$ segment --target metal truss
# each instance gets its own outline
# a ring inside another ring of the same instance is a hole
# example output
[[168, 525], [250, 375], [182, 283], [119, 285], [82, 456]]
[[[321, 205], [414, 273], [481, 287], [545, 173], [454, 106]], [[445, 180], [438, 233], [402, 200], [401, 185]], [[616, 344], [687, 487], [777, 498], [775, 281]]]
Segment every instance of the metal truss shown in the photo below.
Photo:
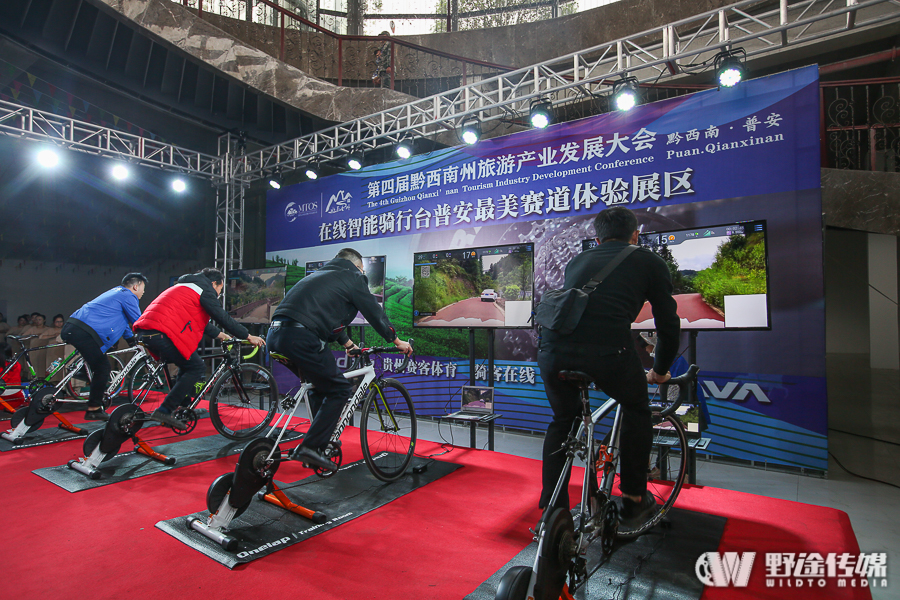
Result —
[[136, 164], [203, 177], [215, 183], [224, 183], [227, 177], [220, 158], [131, 134], [4, 101], [0, 101], [0, 133], [33, 141], [50, 143], [73, 150], [127, 161]]
[[219, 137], [218, 144], [222, 171], [229, 175], [224, 185], [218, 187], [216, 193], [216, 218], [215, 267], [227, 274], [228, 270], [242, 268], [244, 251], [244, 229], [245, 185], [241, 184], [239, 175], [245, 163], [241, 158], [235, 156], [243, 151], [244, 139], [228, 133]]
[[635, 78], [640, 83], [656, 83], [709, 69], [714, 57], [722, 51], [742, 47], [748, 59], [776, 53], [786, 48], [844, 35], [849, 31], [891, 22], [900, 22], [900, 0], [805, 0], [791, 3], [786, 0], [760, 5], [759, 0], [744, 0], [734, 4], [624, 38], [487, 79], [469, 82], [466, 86], [354, 120], [283, 143], [246, 154], [237, 177], [245, 183], [266, 177], [277, 167], [287, 170], [296, 169], [311, 161], [329, 161], [342, 158], [353, 151], [364, 151], [397, 142], [404, 137], [432, 137], [455, 130], [466, 118], [477, 117], [483, 122], [501, 119], [517, 122], [527, 115], [533, 101], [547, 99], [555, 105], [591, 99], [610, 93], [613, 85], [624, 77]]

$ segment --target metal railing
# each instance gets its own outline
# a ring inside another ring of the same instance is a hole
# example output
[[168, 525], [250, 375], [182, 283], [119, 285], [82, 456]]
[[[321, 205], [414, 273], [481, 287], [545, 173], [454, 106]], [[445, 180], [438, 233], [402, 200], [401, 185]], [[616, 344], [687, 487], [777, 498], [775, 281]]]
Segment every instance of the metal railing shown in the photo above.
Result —
[[900, 172], [900, 77], [821, 83], [822, 129], [822, 166], [843, 169]]
[[792, 4], [781, 0], [769, 10], [753, 14], [748, 13], [760, 5], [756, 0], [744, 1], [578, 52], [489, 78], [478, 79], [460, 87], [367, 116], [247, 154], [237, 177], [246, 182], [266, 177], [275, 168], [294, 169], [311, 159], [336, 160], [355, 150], [367, 150], [395, 143], [405, 136], [434, 137], [457, 128], [464, 119], [478, 116], [482, 122], [502, 119], [515, 121], [527, 114], [533, 101], [540, 98], [550, 101], [554, 106], [593, 102], [608, 95], [613, 84], [625, 76], [633, 77], [640, 83], [654, 85], [685, 73], [694, 73], [711, 67], [712, 59], [723, 50], [741, 46], [749, 58], [764, 56], [797, 44], [803, 44], [845, 34], [849, 30], [900, 21], [900, 3], [896, 0], [847, 0], [843, 6], [831, 0], [807, 0]]
[[[233, 10], [223, 10], [228, 3], [218, 3], [219, 12], [214, 15], [203, 9], [211, 0], [181, 0], [182, 4], [243, 41], [314, 77], [340, 86], [353, 87], [385, 87], [416, 97], [423, 98], [511, 71], [512, 67], [467, 58], [428, 48], [392, 37], [345, 35], [337, 34], [270, 0], [254, 0], [258, 9], [265, 9], [276, 15], [275, 23], [267, 16], [258, 19], [260, 23], [240, 19], [247, 14], [239, 8], [247, 4], [241, 1], [235, 3]], [[378, 59], [375, 52], [380, 50], [385, 57]]]

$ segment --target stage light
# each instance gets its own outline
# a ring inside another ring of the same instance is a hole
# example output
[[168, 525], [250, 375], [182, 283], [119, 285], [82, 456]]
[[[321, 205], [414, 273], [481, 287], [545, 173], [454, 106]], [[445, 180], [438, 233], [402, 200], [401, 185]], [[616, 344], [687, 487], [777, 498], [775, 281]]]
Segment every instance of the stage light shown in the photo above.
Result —
[[477, 117], [463, 122], [461, 139], [467, 144], [472, 145], [478, 142], [482, 133], [481, 124]]
[[635, 107], [639, 102], [639, 95], [637, 81], [635, 78], [624, 78], [616, 83], [613, 88], [613, 102], [616, 109], [623, 111], [628, 111]]
[[363, 164], [363, 156], [361, 152], [353, 152], [348, 155], [347, 162], [348, 167], [353, 170], [358, 170], [362, 168]]
[[412, 146], [412, 141], [409, 139], [404, 137], [397, 145], [395, 151], [399, 158], [403, 159], [407, 159], [411, 156], [413, 151]]
[[280, 190], [283, 184], [283, 180], [281, 174], [281, 169], [277, 167], [268, 181], [270, 187], [276, 190]]
[[553, 118], [552, 104], [547, 100], [543, 98], [540, 98], [532, 102], [530, 113], [530, 121], [532, 126], [536, 128], [545, 128], [552, 122]]
[[180, 193], [184, 192], [186, 189], [186, 185], [183, 179], [178, 178], [172, 181], [172, 187], [175, 192]]
[[313, 180], [317, 179], [319, 175], [317, 165], [313, 162], [308, 163], [304, 172], [306, 176], [309, 180]]
[[51, 149], [42, 149], [37, 154], [37, 159], [40, 165], [46, 168], [54, 168], [59, 162], [59, 158], [56, 152]]
[[125, 180], [129, 175], [129, 171], [123, 164], [118, 164], [112, 167], [112, 176], [116, 179], [121, 180]]
[[742, 47], [731, 51], [723, 51], [715, 57], [715, 69], [717, 82], [722, 87], [732, 87], [741, 82], [745, 74], [744, 60], [738, 54], [742, 54], [745, 58], [746, 54]]

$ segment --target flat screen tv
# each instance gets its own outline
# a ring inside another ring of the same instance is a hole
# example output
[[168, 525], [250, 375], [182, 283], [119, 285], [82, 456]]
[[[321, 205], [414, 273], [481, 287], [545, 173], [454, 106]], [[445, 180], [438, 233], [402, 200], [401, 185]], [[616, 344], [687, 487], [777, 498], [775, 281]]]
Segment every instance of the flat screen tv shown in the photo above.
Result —
[[285, 293], [286, 267], [273, 267], [269, 268], [234, 270], [228, 270], [225, 293], [225, 309], [238, 322], [251, 324], [256, 323], [263, 323], [268, 324], [271, 320], [271, 315], [284, 297]]
[[530, 318], [532, 310], [534, 286], [534, 244], [522, 244], [427, 252], [414, 254], [413, 298], [413, 326], [418, 327], [477, 328], [531, 328]]
[[314, 262], [307, 262], [305, 265], [305, 277], [324, 267], [329, 261], [316, 261]]
[[[383, 309], [384, 303], [384, 293], [386, 266], [386, 256], [382, 255], [378, 256], [371, 256], [362, 258], [370, 292], [375, 296], [379, 304]], [[329, 261], [315, 261], [306, 263], [306, 276], [308, 276], [325, 266]], [[369, 325], [361, 313], [357, 313], [357, 315], [350, 325], [359, 326]]]
[[[703, 330], [770, 330], [768, 292], [767, 230], [765, 221], [760, 220], [688, 229], [642, 233], [639, 237], [639, 244], [660, 255], [669, 264], [682, 329]], [[631, 328], [641, 330], [650, 330], [655, 328], [650, 303], [646, 303]]]

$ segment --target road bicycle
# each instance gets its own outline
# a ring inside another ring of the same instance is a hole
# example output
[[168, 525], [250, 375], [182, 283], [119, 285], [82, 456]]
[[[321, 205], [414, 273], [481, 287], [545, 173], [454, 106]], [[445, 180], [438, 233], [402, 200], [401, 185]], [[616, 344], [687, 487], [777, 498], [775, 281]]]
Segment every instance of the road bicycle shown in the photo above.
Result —
[[[26, 389], [29, 396], [33, 396], [42, 388], [56, 385], [50, 380], [65, 368], [67, 374], [72, 373], [65, 380], [65, 387], [59, 391], [65, 391], [69, 397], [77, 401], [85, 401], [89, 394], [89, 389], [84, 389], [82, 382], [89, 385], [92, 375], [90, 369], [78, 355], [79, 360], [72, 362], [78, 352], [73, 350], [70, 354], [49, 366], [45, 375], [39, 376], [31, 361], [30, 354], [36, 351], [45, 351], [52, 348], [64, 347], [66, 343], [55, 343], [32, 348], [27, 348], [24, 342], [38, 336], [6, 336], [18, 342], [22, 348], [9, 362], [6, 369], [0, 374], [0, 379], [11, 371], [15, 362], [23, 359], [27, 370], [23, 373], [29, 381], [19, 386], [8, 386], [0, 380], [0, 392], [10, 389]], [[121, 371], [124, 365], [118, 355], [131, 349], [106, 353], [112, 362], [111, 375], [117, 371]]]
[[[588, 374], [576, 371], [560, 371], [559, 378], [579, 388], [583, 408], [581, 418], [560, 449], [567, 455], [567, 462], [535, 532], [534, 540], [539, 544], [533, 566], [514, 566], [502, 577], [495, 596], [495, 600], [555, 600], [561, 596], [570, 598], [590, 577], [585, 556], [591, 543], [599, 539], [603, 556], [608, 556], [612, 551], [615, 540], [634, 538], [648, 531], [662, 521], [674, 504], [686, 477], [688, 461], [688, 445], [684, 427], [675, 412], [683, 402], [692, 397], [693, 386], [699, 369], [693, 364], [686, 373], [659, 386], [659, 395], [663, 406], [653, 407], [654, 447], [659, 449], [651, 460], [655, 467], [649, 471], [671, 474], [671, 481], [648, 478], [648, 489], [657, 499], [657, 510], [643, 522], [629, 528], [619, 522], [618, 507], [612, 496], [620, 455], [621, 427], [623, 415], [621, 406], [612, 397], [591, 413], [588, 390], [592, 380]], [[576, 457], [586, 462], [581, 501], [574, 517], [568, 509], [556, 507], [556, 502], [566, 483], [566, 476]], [[594, 436], [596, 425], [611, 412], [614, 416], [611, 428], [599, 443]]]
[[[246, 356], [241, 355], [241, 340], [232, 339], [222, 343], [223, 349], [203, 356], [210, 360], [224, 359], [203, 384], [199, 382], [197, 392], [187, 406], [181, 407], [173, 412], [173, 417], [187, 425], [186, 430], [172, 429], [178, 433], [187, 433], [193, 430], [198, 420], [197, 407], [202, 400], [208, 399], [210, 419], [216, 430], [222, 435], [230, 439], [239, 440], [254, 437], [270, 423], [278, 407], [278, 394], [277, 385], [271, 372], [263, 366], [241, 361], [253, 357], [259, 349]], [[166, 365], [163, 361], [149, 360], [137, 366], [129, 380], [128, 391], [133, 403], [140, 405], [152, 395], [166, 395], [173, 384]]]
[[[10, 421], [11, 429], [0, 435], [3, 439], [18, 444], [24, 436], [40, 428], [46, 417], [52, 415], [60, 421], [59, 427], [80, 434], [86, 431], [74, 425], [56, 410], [59, 403], [83, 404], [86, 399], [79, 395], [72, 395], [72, 380], [85, 371], [90, 379], [90, 369], [77, 350], [74, 350], [49, 372], [49, 378], [64, 369], [65, 373], [61, 381], [54, 385], [46, 380], [40, 380], [40, 387], [30, 394], [29, 404], [15, 411]], [[121, 392], [126, 375], [138, 364], [148, 358], [144, 349], [137, 347], [112, 352], [107, 354], [118, 367], [111, 370], [109, 382], [102, 398], [102, 411], [109, 407], [113, 398]], [[124, 366], [119, 356], [130, 351], [135, 354]], [[75, 399], [67, 398], [66, 391]], [[46, 347], [60, 346], [65, 344], [57, 344]]]
[[[381, 481], [392, 482], [404, 475], [413, 457], [417, 435], [416, 414], [409, 392], [398, 380], [377, 374], [372, 358], [375, 354], [397, 351], [394, 346], [353, 349], [348, 353], [359, 360], [342, 375], [351, 381], [362, 376], [362, 380], [343, 408], [340, 418], [323, 453], [335, 466], [334, 471], [314, 467], [314, 472], [321, 477], [333, 476], [342, 462], [340, 435], [352, 420], [358, 407], [362, 404], [360, 433], [363, 458], [371, 473]], [[282, 402], [282, 412], [265, 436], [251, 441], [240, 455], [234, 472], [222, 475], [211, 484], [207, 494], [207, 507], [211, 513], [205, 522], [198, 519], [188, 519], [187, 526], [222, 545], [225, 549], [234, 550], [238, 541], [226, 533], [231, 522], [246, 510], [257, 493], [264, 500], [320, 523], [327, 519], [323, 513], [310, 510], [293, 503], [274, 483], [274, 476], [280, 463], [291, 459], [288, 453], [279, 451], [279, 444], [287, 431], [300, 404], [308, 402], [308, 394], [315, 386], [306, 381], [285, 396]], [[289, 358], [271, 351], [270, 356], [296, 374], [297, 370]], [[396, 372], [404, 372], [410, 359], [408, 354]]]

